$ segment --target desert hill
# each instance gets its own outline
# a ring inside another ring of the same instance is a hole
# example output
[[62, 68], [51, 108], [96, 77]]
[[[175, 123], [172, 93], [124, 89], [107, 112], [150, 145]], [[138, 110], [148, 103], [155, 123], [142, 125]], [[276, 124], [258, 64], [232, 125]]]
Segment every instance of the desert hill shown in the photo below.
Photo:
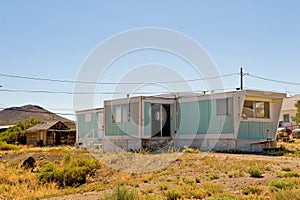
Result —
[[45, 121], [54, 120], [58, 120], [64, 123], [70, 128], [75, 128], [75, 122], [60, 116], [45, 109], [39, 106], [35, 105], [24, 105], [26, 106], [8, 108], [0, 111], [0, 125], [12, 125], [16, 124], [19, 120], [24, 121], [26, 118], [33, 117], [40, 120]]

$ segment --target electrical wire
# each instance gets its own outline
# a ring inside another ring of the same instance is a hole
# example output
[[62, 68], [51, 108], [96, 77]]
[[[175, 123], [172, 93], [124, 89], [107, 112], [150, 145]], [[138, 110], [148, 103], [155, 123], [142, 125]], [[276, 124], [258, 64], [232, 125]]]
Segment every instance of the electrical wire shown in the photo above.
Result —
[[[196, 93], [200, 92], [201, 93], [206, 92], [210, 92], [207, 90], [203, 90], [183, 91], [175, 91], [169, 92], [171, 91], [166, 91], [144, 92], [92, 92], [94, 93], [88, 92], [75, 92], [59, 91], [39, 90], [34, 90], [14, 89], [0, 89], [0, 92], [20, 93], [33, 93], [52, 94], [57, 94], [76, 95], [125, 95], [129, 93], [133, 95], [148, 95], [161, 94], [180, 93]], [[221, 88], [219, 89], [213, 89], [213, 91], [221, 91], [232, 90], [236, 88]]]
[[279, 83], [283, 84], [292, 85], [300, 85], [300, 83], [298, 82], [292, 82], [277, 80], [263, 77], [251, 74], [247, 74], [248, 76], [259, 79], [266, 81]]
[[[16, 75], [6, 74], [0, 73], [0, 76], [9, 78], [13, 78], [31, 80], [38, 81], [57, 82], [62, 83], [81, 84], [88, 84], [107, 85], [113, 85], [126, 84], [130, 85], [135, 84], [145, 84], [145, 82], [97, 82], [87, 81], [69, 80], [53, 79], [47, 78], [33, 77]], [[155, 84], [174, 83], [181, 83], [188, 82], [201, 81], [219, 78], [223, 78], [231, 76], [237, 75], [240, 73], [230, 73], [232, 74], [228, 74], [217, 76], [205, 78], [199, 78], [183, 80], [175, 81], [177, 80], [169, 81], [164, 81], [150, 82], [146, 82], [150, 84]]]

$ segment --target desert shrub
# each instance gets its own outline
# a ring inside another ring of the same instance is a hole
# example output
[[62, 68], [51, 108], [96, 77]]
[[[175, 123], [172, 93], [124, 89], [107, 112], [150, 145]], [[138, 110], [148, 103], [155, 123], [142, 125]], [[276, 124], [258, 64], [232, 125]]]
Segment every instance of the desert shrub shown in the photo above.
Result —
[[212, 180], [219, 179], [219, 175], [215, 173], [211, 174], [207, 174], [206, 177], [209, 179], [207, 180]]
[[248, 186], [242, 189], [242, 193], [245, 195], [253, 194], [254, 195], [260, 195], [262, 191], [262, 189], [256, 186]]
[[163, 191], [168, 189], [170, 187], [168, 186], [170, 185], [166, 184], [163, 183], [159, 185], [160, 190]]
[[281, 169], [283, 171], [290, 172], [291, 170], [292, 169], [288, 166], [282, 166]]
[[283, 174], [284, 179], [285, 178], [296, 177], [300, 177], [299, 173], [297, 172], [287, 172]]
[[270, 166], [265, 166], [265, 170], [268, 171], [272, 171], [272, 167]]
[[182, 198], [182, 194], [180, 192], [173, 190], [169, 191], [168, 191], [164, 193], [165, 196], [167, 200], [178, 200]]
[[275, 173], [277, 177], [278, 177], [282, 178], [284, 173], [281, 171], [276, 171]]
[[192, 186], [191, 185], [187, 185], [183, 187], [181, 187], [182, 194], [184, 195], [184, 199], [205, 199], [208, 195], [207, 196], [207, 191], [200, 187], [196, 185]]
[[243, 172], [239, 171], [240, 172], [232, 172], [228, 173], [228, 177], [231, 178], [243, 177], [244, 176]]
[[248, 172], [250, 175], [250, 177], [259, 178], [263, 177], [262, 176], [262, 171], [260, 169], [254, 168], [250, 168], [249, 167]]
[[40, 173], [38, 175], [38, 179], [41, 183], [45, 183], [56, 182], [58, 179], [58, 171], [59, 173], [58, 167], [55, 163], [51, 162], [48, 162], [44, 167], [40, 169]]
[[[86, 182], [86, 178], [93, 175], [98, 167], [98, 162], [96, 159], [92, 158], [75, 158], [71, 157], [66, 159], [66, 156], [63, 162], [62, 161], [63, 165], [59, 166], [54, 163], [50, 162], [45, 165], [40, 171], [37, 175], [37, 178], [40, 183], [46, 183], [55, 182], [61, 187], [69, 186], [73, 186], [75, 187], [83, 184]], [[70, 160], [67, 163], [66, 160]]]
[[276, 180], [271, 180], [269, 183], [269, 187], [270, 191], [275, 192], [282, 190], [290, 189], [293, 188], [294, 185], [292, 181], [288, 179], [280, 179]]
[[277, 200], [295, 200], [300, 199], [300, 190], [283, 190], [279, 191], [273, 194], [274, 198]]
[[226, 194], [219, 194], [221, 195], [217, 195], [209, 199], [212, 200], [236, 200], [237, 199], [234, 195]]
[[186, 146], [184, 146], [183, 153], [198, 153], [201, 151], [199, 149], [193, 148]]
[[107, 196], [103, 199], [108, 200], [133, 200], [137, 199], [137, 195], [136, 192], [128, 190], [127, 188], [123, 187], [118, 184], [113, 191], [113, 193], [109, 196]]
[[220, 194], [224, 192], [224, 190], [222, 186], [222, 185], [215, 183], [205, 182], [207, 183], [202, 183], [202, 185], [201, 185], [204, 190], [206, 190], [206, 191], [208, 195], [208, 196], [212, 196], [216, 194]]
[[19, 147], [15, 145], [11, 144], [7, 144], [6, 142], [0, 142], [0, 150], [6, 151], [9, 150], [19, 150]]
[[199, 177], [196, 177], [195, 180], [196, 183], [200, 183], [201, 182]]
[[183, 181], [185, 184], [192, 185], [196, 182], [195, 181], [194, 179], [187, 178], [183, 178]]

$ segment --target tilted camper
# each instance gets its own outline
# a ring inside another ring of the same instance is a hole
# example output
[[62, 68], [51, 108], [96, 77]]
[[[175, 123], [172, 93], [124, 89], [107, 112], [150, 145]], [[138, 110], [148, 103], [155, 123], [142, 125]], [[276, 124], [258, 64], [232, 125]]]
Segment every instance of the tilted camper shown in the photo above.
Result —
[[[165, 149], [171, 146], [180, 147], [189, 146], [199, 148], [203, 150], [227, 150], [260, 151], [264, 148], [274, 147], [276, 143], [275, 138], [282, 101], [286, 94], [279, 93], [248, 90], [243, 91], [235, 91], [223, 93], [207, 94], [173, 94], [149, 97], [142, 96], [111, 100], [104, 102], [104, 116], [103, 120], [104, 128], [102, 143], [103, 151], [136, 150], [143, 148], [147, 148], [155, 150], [160, 149]], [[86, 126], [82, 122], [78, 122], [78, 126], [82, 126]], [[80, 131], [80, 127], [76, 128]]]

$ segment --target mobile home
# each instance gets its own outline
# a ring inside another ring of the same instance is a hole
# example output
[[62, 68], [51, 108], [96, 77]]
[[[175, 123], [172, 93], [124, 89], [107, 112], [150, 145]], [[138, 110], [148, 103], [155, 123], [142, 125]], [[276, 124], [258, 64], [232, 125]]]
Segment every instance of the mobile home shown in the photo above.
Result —
[[[137, 150], [142, 148], [159, 149], [163, 149], [172, 146], [180, 147], [187, 146], [197, 147], [203, 150], [228, 150], [235, 149], [247, 151], [262, 151], [263, 148], [273, 147], [276, 143], [274, 139], [278, 124], [278, 120], [282, 102], [286, 94], [278, 93], [248, 90], [211, 94], [173, 94], [149, 97], [145, 96], [134, 97], [104, 101], [103, 116], [103, 133], [102, 144], [103, 151]], [[82, 121], [84, 117], [78, 117], [78, 131], [87, 125]]]

